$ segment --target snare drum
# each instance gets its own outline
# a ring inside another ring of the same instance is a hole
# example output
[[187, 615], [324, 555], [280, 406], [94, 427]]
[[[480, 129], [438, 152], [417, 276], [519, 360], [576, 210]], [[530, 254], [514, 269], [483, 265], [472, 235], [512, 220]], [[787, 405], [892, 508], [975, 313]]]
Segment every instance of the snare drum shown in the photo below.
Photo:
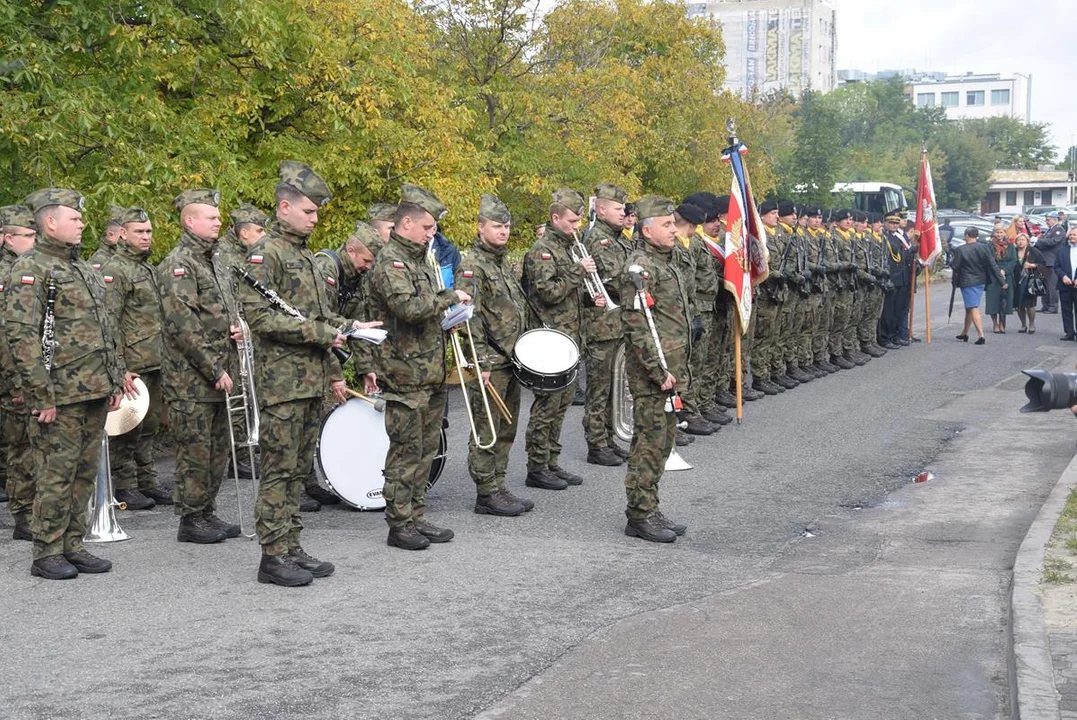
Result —
[[[384, 481], [382, 473], [389, 448], [389, 439], [384, 424], [384, 414], [379, 412], [369, 403], [355, 397], [335, 408], [323, 419], [316, 450], [316, 468], [325, 485], [345, 503], [360, 510], [382, 510], [385, 506], [382, 492]], [[442, 428], [438, 452], [433, 462], [427, 488], [433, 487], [443, 471], [447, 454], [446, 432]]]
[[566, 388], [576, 379], [580, 357], [578, 345], [568, 335], [559, 331], [546, 328], [540, 328], [523, 333], [518, 339], [513, 348], [514, 373], [520, 384], [537, 393], [559, 391]]

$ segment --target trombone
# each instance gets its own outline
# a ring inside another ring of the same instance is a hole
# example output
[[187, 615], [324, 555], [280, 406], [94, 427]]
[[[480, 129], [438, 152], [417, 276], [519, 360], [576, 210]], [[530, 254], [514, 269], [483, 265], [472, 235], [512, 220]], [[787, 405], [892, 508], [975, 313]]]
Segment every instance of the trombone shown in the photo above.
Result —
[[[449, 338], [452, 346], [456, 368], [470, 425], [472, 438], [478, 448], [486, 450], [493, 447], [497, 439], [497, 433], [486, 387], [481, 377], [481, 366], [478, 359], [469, 322], [465, 321], [463, 325], [466, 332], [466, 340], [470, 353], [465, 354], [459, 334], [459, 325], [448, 330]], [[491, 439], [486, 443], [482, 442], [471, 405], [466, 382], [472, 375], [465, 371], [465, 364], [474, 370], [474, 376], [478, 381], [479, 391]], [[426, 258], [436, 277], [439, 290], [446, 290], [445, 281], [433, 250], [433, 241], [428, 247]]]
[[[602, 280], [596, 270], [585, 277], [585, 287], [592, 300], [601, 295], [605, 301], [605, 311], [609, 312], [620, 308], [609, 295]], [[574, 262], [578, 263], [585, 259], [591, 258], [590, 253], [580, 240], [577, 233], [573, 232], [574, 245], [569, 251]]]
[[[255, 532], [245, 532], [244, 521], [246, 514], [244, 510], [237, 458], [237, 448], [246, 448], [256, 494], [259, 481], [255, 455], [255, 449], [259, 443], [260, 424], [257, 398], [254, 380], [254, 352], [251, 334], [249, 328], [237, 306], [236, 317], [242, 339], [236, 343], [239, 363], [239, 375], [232, 389], [239, 388], [239, 392], [235, 394], [225, 393], [226, 411], [228, 422], [233, 479], [235, 484], [239, 521], [243, 535], [249, 539], [255, 537]], [[243, 421], [244, 437], [237, 439], [234, 421], [239, 419]]]

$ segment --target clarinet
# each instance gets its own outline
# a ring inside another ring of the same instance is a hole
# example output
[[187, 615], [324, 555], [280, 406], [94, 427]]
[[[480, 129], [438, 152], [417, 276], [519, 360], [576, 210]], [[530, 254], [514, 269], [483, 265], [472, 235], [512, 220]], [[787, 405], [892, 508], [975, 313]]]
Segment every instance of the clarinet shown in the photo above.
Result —
[[[306, 321], [305, 316], [297, 309], [284, 300], [272, 289], [267, 287], [245, 270], [233, 265], [230, 269], [272, 305], [287, 315], [301, 321]], [[343, 365], [350, 359], [351, 353], [341, 348], [332, 348], [332, 352]]]
[[50, 273], [48, 280], [44, 318], [43, 323], [41, 344], [42, 352], [42, 358], [45, 368], [48, 372], [52, 371], [56, 345], [55, 338], [55, 305], [57, 290], [54, 278]]

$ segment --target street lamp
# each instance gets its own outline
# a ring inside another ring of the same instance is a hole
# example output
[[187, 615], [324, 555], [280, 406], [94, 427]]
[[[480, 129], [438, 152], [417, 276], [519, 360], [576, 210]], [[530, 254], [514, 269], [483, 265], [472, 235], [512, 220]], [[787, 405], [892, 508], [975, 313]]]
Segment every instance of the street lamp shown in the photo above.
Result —
[[1026, 120], [1025, 118], [1026, 125], [1031, 124], [1031, 96], [1032, 74], [1026, 74], [1015, 72], [1013, 74], [1018, 77], [1024, 78], [1027, 82], [1026, 87]]

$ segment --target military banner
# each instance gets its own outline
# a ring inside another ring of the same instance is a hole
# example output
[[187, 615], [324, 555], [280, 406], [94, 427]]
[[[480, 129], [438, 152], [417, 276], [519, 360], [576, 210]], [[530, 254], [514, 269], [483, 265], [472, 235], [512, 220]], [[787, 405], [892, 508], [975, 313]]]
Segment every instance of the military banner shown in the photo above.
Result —
[[927, 155], [926, 148], [923, 148], [919, 175], [915, 227], [919, 234], [919, 257], [922, 264], [929, 268], [941, 250], [938, 238], [936, 215], [936, 204], [930, 167]]
[[726, 225], [724, 264], [724, 286], [735, 296], [742, 335], [747, 333], [752, 309], [754, 285], [766, 279], [768, 272], [768, 253], [765, 241], [760, 241], [764, 236], [764, 230], [752, 194], [748, 172], [743, 160], [749, 150], [741, 143], [737, 142], [723, 153], [723, 161], [730, 163], [733, 174]]

